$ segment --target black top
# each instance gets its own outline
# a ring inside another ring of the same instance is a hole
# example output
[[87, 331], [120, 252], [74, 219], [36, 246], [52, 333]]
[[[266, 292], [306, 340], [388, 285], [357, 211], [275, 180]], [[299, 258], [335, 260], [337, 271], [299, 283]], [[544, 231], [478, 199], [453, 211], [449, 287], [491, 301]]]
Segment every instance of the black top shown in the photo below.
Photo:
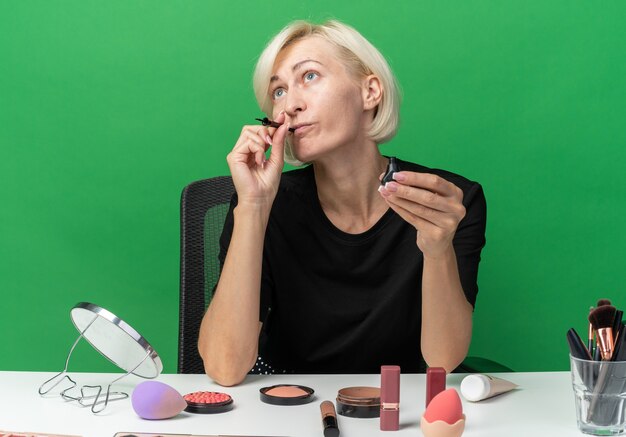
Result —
[[[315, 373], [379, 373], [381, 365], [399, 365], [404, 373], [425, 371], [425, 366], [420, 347], [421, 317], [421, 288], [423, 256], [416, 244], [416, 230], [390, 208], [373, 227], [361, 234], [349, 234], [337, 229], [326, 216], [319, 202], [312, 165], [304, 168], [283, 173], [267, 226], [263, 256], [260, 320], [264, 323], [259, 346], [259, 355], [278, 372]], [[463, 190], [466, 215], [459, 225], [453, 242], [456, 253], [461, 283], [468, 302], [474, 305], [478, 290], [477, 277], [481, 250], [485, 243], [486, 204], [481, 185], [449, 172], [400, 161], [400, 170], [434, 173], [453, 183]], [[237, 201], [235, 194], [231, 203], [220, 242], [220, 261], [223, 265], [233, 228], [233, 209]]]

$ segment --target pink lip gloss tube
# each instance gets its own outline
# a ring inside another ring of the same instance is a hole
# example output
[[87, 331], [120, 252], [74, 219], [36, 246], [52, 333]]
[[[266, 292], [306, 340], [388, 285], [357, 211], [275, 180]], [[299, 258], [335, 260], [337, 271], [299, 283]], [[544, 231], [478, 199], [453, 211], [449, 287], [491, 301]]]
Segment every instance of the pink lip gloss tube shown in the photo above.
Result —
[[380, 419], [380, 429], [383, 431], [395, 431], [399, 430], [399, 413], [400, 391], [400, 367], [393, 365], [391, 366], [381, 366], [381, 376]]

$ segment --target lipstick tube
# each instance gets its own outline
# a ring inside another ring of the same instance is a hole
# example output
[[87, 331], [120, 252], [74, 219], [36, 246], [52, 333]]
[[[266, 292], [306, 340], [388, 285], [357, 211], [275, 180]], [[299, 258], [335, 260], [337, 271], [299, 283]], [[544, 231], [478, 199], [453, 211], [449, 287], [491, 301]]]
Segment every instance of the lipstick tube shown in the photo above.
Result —
[[400, 391], [400, 366], [381, 366], [381, 384], [380, 427], [380, 431], [395, 431], [399, 430], [399, 413]]
[[426, 384], [426, 399], [425, 403], [426, 407], [427, 407], [432, 399], [438, 394], [446, 389], [446, 372], [444, 368], [438, 367], [430, 367], [427, 369]]
[[320, 404], [320, 408], [322, 417], [323, 429], [323, 433], [325, 437], [338, 437], [340, 433], [337, 420], [336, 411], [334, 405], [331, 401], [326, 400]]

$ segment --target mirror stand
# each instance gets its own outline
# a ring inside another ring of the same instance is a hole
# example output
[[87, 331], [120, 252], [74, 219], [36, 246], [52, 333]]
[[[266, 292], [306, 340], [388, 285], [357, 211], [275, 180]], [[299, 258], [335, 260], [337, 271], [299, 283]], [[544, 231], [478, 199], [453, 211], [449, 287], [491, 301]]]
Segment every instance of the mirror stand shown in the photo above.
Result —
[[[90, 406], [93, 413], [100, 413], [106, 408], [109, 402], [128, 398], [128, 393], [111, 391], [111, 386], [123, 378], [131, 374], [149, 379], [156, 378], [162, 370], [162, 363], [157, 353], [142, 336], [137, 333], [134, 329], [111, 313], [96, 305], [88, 303], [79, 303], [69, 311], [73, 322], [80, 334], [73, 344], [66, 358], [64, 369], [43, 383], [38, 390], [39, 394], [43, 396], [51, 391], [66, 379], [70, 382], [71, 386], [61, 391], [60, 396], [67, 401], [75, 401], [85, 407]], [[80, 387], [80, 395], [71, 395], [69, 392], [77, 387], [77, 383], [67, 374], [71, 355], [82, 337], [104, 356], [126, 372], [108, 383], [105, 394], [102, 394], [103, 385], [84, 385]], [[87, 390], [96, 390], [95, 395], [87, 395]]]

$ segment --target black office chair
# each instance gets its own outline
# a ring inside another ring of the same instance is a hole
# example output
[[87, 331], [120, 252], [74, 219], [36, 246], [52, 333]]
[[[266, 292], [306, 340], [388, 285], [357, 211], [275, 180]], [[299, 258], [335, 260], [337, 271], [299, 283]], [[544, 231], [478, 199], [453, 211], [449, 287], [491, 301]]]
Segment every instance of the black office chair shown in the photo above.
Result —
[[[219, 276], [219, 240], [234, 188], [231, 177], [223, 176], [193, 182], [184, 188], [181, 198], [181, 246], [178, 369], [178, 373], [191, 374], [204, 374], [204, 366], [197, 347], [200, 324], [205, 311], [211, 300], [213, 291]], [[490, 360], [478, 357], [469, 357], [454, 371], [465, 373], [511, 372], [510, 368]]]
[[200, 325], [203, 315], [211, 300], [213, 290], [219, 276], [219, 263], [217, 259], [219, 251], [219, 240], [234, 188], [231, 177], [222, 176], [193, 182], [184, 188], [181, 198], [181, 238], [180, 283], [179, 332], [178, 363], [178, 373], [204, 373], [204, 366], [197, 347]]

